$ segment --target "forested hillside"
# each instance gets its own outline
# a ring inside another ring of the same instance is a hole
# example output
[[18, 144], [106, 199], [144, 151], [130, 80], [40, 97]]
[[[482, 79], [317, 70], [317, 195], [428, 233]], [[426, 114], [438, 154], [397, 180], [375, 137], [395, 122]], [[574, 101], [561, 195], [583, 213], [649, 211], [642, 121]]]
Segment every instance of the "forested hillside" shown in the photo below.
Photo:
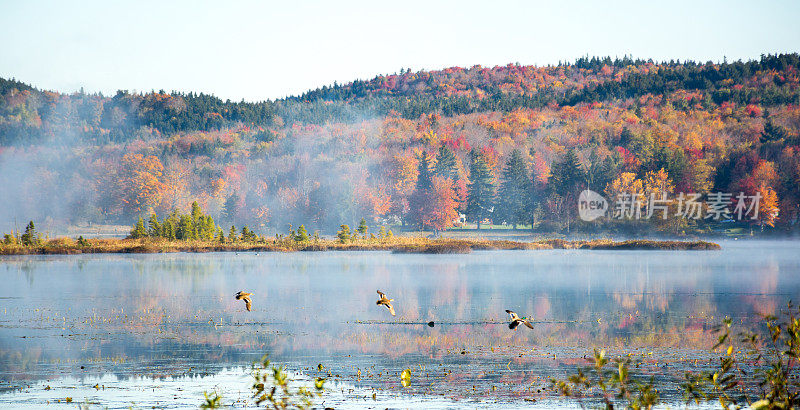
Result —
[[[543, 67], [512, 65], [413, 72], [409, 70], [342, 85], [326, 86], [294, 98], [256, 103], [223, 101], [208, 94], [118, 91], [113, 97], [83, 93], [63, 94], [41, 90], [14, 80], [0, 78], [0, 225], [7, 227], [14, 218], [62, 225], [82, 223], [130, 223], [135, 217], [187, 209], [194, 200], [222, 223], [248, 224], [264, 234], [285, 230], [288, 222], [328, 233], [364, 218], [374, 224], [403, 224], [431, 229], [447, 229], [464, 213], [467, 221], [524, 226], [546, 231], [600, 230], [631, 233], [669, 232], [678, 233], [707, 230], [731, 217], [711, 218], [706, 204], [700, 219], [687, 218], [678, 197], [698, 194], [705, 200], [717, 193], [730, 193], [730, 212], [735, 214], [738, 193], [761, 198], [760, 214], [732, 224], [778, 232], [795, 232], [800, 202], [800, 92], [798, 88], [799, 55], [789, 54], [723, 64], [584, 58], [570, 64]], [[663, 212], [649, 219], [607, 218], [588, 223], [578, 220], [577, 195], [588, 187], [612, 201], [620, 195], [674, 199]]]

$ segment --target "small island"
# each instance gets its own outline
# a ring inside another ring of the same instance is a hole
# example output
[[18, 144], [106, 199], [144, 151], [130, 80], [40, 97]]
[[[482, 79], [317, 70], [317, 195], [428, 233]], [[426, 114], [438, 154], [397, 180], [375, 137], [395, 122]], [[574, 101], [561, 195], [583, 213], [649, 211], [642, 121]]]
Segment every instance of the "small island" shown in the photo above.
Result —
[[296, 230], [290, 225], [287, 233], [268, 237], [261, 236], [246, 226], [239, 229], [232, 225], [227, 233], [194, 202], [189, 214], [182, 214], [176, 210], [161, 220], [153, 213], [146, 224], [143, 218], [134, 223], [128, 236], [122, 239], [117, 238], [87, 239], [82, 236], [74, 237], [45, 238], [38, 232], [33, 221], [29, 222], [24, 231], [5, 234], [0, 242], [0, 255], [52, 254], [205, 252], [231, 252], [253, 251], [276, 252], [311, 251], [391, 251], [396, 253], [449, 254], [462, 254], [477, 250], [527, 250], [550, 249], [629, 250], [720, 250], [720, 244], [702, 241], [635, 240], [615, 241], [608, 239], [581, 240], [547, 239], [529, 241], [493, 240], [482, 238], [450, 238], [439, 236], [433, 238], [409, 235], [397, 235], [382, 225], [376, 234], [369, 231], [369, 227], [364, 218], [352, 232], [349, 225], [341, 225], [334, 238], [323, 238], [317, 230], [310, 234], [302, 224]]

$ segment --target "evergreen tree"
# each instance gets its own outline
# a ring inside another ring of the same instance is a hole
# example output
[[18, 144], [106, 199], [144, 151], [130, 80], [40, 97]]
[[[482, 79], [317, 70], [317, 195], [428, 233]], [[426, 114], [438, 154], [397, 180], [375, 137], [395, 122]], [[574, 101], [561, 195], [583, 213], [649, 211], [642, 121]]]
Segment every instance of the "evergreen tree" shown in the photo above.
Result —
[[157, 237], [161, 236], [161, 224], [160, 224], [156, 213], [152, 213], [149, 219], [148, 224], [149, 229], [147, 234], [152, 237]]
[[178, 228], [179, 222], [179, 217], [177, 209], [173, 209], [169, 216], [165, 218], [161, 225], [161, 236], [168, 239], [173, 240], [177, 239]]
[[25, 229], [25, 233], [19, 238], [23, 246], [33, 246], [38, 245], [39, 241], [39, 236], [35, 228], [33, 221], [29, 221], [29, 223]]
[[470, 182], [468, 186], [468, 192], [465, 211], [467, 218], [476, 222], [479, 230], [481, 221], [488, 218], [492, 215], [495, 191], [494, 183], [492, 173], [483, 156], [474, 150], [471, 153], [470, 176]]
[[[147, 232], [144, 225], [144, 221], [142, 217], [139, 217], [137, 222], [133, 228], [129, 236], [130, 238], [135, 239], [142, 238], [147, 236]], [[27, 234], [27, 228], [26, 231]]]
[[451, 181], [455, 181], [458, 176], [457, 164], [457, 160], [455, 155], [451, 149], [445, 145], [441, 145], [436, 158], [435, 175], [451, 179]]
[[570, 224], [572, 219], [577, 216], [577, 200], [580, 192], [586, 188], [586, 183], [587, 175], [580, 162], [574, 149], [569, 149], [562, 160], [553, 164], [551, 168], [551, 174], [548, 180], [548, 186], [551, 202], [560, 204], [557, 208], [556, 215], [566, 223], [567, 232], [570, 232]]
[[[525, 195], [526, 203], [525, 211], [527, 216], [526, 220], [531, 224], [531, 230], [535, 229], [537, 223], [543, 213], [542, 208], [542, 196], [540, 185], [537, 181], [537, 176], [535, 172], [535, 168], [531, 167], [530, 177], [527, 186], [527, 191]], [[531, 156], [534, 156], [535, 152], [532, 148], [530, 151]]]
[[237, 230], [233, 224], [229, 230], [228, 241], [232, 242], [236, 242], [238, 238], [237, 239], [238, 235]]
[[428, 156], [427, 152], [423, 151], [419, 156], [418, 169], [418, 177], [415, 189], [419, 191], [430, 191], [432, 184], [430, 159]]
[[297, 230], [296, 234], [294, 236], [294, 240], [297, 242], [306, 242], [309, 240], [309, 236], [307, 231], [304, 225], [301, 224]]
[[337, 231], [337, 236], [339, 240], [341, 243], [345, 243], [349, 240], [351, 239], [350, 233], [350, 229], [349, 225], [343, 224], [342, 224], [339, 231]]
[[506, 223], [511, 223], [516, 230], [518, 224], [524, 224], [527, 220], [527, 214], [528, 200], [527, 195], [529, 191], [528, 187], [529, 183], [527, 168], [522, 153], [518, 150], [514, 150], [509, 158], [503, 171], [496, 210], [499, 217], [503, 219]]
[[255, 232], [251, 230], [246, 226], [245, 225], [242, 229], [242, 240], [246, 242], [257, 242], [258, 240], [258, 236]]
[[409, 199], [409, 203], [408, 218], [411, 223], [422, 228], [423, 216], [430, 210], [430, 198], [433, 185], [432, 179], [432, 175], [429, 157], [424, 150], [419, 157], [418, 168], [418, 177], [414, 191]]
[[197, 201], [194, 201], [191, 205], [191, 216], [193, 221], [196, 222], [200, 219], [199, 218], [203, 216], [203, 213]]
[[586, 180], [587, 188], [599, 193], [603, 192], [608, 184], [608, 183], [612, 182], [616, 175], [617, 165], [613, 157], [609, 155], [601, 161], [594, 150], [589, 157], [589, 165], [586, 172]]
[[199, 239], [207, 241], [213, 240], [217, 230], [216, 226], [213, 219], [210, 215], [201, 215], [198, 219], [197, 224], [197, 230]]
[[554, 163], [551, 168], [551, 175], [547, 182], [551, 191], [565, 197], [572, 196], [576, 198], [580, 191], [585, 185], [587, 176], [580, 162], [574, 149], [569, 149], [562, 160]]
[[225, 200], [222, 211], [220, 217], [223, 222], [235, 223], [235, 218], [240, 208], [241, 198], [238, 194], [234, 192]]
[[194, 224], [190, 215], [181, 215], [179, 224], [178, 228], [177, 239], [184, 240], [184, 241], [197, 239], [197, 232]]
[[772, 118], [769, 118], [769, 114], [768, 111], [765, 111], [765, 116], [766, 120], [764, 125], [763, 132], [760, 138], [761, 143], [775, 142], [780, 141], [786, 138], [789, 132], [783, 126], [777, 125], [773, 122]]
[[219, 228], [217, 234], [217, 241], [220, 243], [225, 243], [225, 239], [224, 232], [222, 228]]
[[362, 235], [365, 239], [368, 231], [368, 227], [365, 219], [362, 217], [360, 221], [359, 225], [357, 228], [357, 232]]
[[162, 236], [167, 239], [173, 241], [177, 239], [177, 227], [175, 219], [171, 218], [164, 221], [162, 225]]

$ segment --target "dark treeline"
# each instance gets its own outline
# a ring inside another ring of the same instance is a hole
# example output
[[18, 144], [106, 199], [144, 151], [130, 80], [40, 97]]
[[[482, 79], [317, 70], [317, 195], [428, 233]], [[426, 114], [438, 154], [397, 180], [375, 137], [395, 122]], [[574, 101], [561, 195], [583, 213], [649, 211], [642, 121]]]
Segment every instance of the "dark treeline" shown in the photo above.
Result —
[[[698, 103], [708, 106], [726, 103], [774, 105], [800, 103], [799, 95], [787, 82], [787, 76], [796, 76], [800, 65], [800, 56], [793, 54], [763, 55], [759, 60], [713, 63], [682, 62], [656, 63], [649, 60], [598, 58], [580, 58], [573, 64], [543, 67], [513, 65], [493, 67], [451, 68], [432, 72], [403, 70], [398, 74], [377, 76], [370, 80], [357, 80], [344, 85], [335, 84], [282, 100], [255, 102], [233, 102], [202, 93], [158, 92], [138, 93], [121, 90], [112, 97], [80, 92], [67, 95], [40, 90], [18, 81], [0, 78], [0, 145], [36, 143], [66, 132], [100, 143], [125, 141], [138, 137], [189, 131], [209, 131], [237, 124], [268, 126], [279, 116], [285, 124], [300, 123], [323, 124], [329, 121], [352, 122], [368, 116], [398, 113], [404, 118], [415, 119], [424, 114], [437, 113], [446, 116], [488, 111], [508, 112], [520, 108], [539, 108], [549, 104], [567, 106], [673, 92], [677, 90], [702, 91], [704, 96]], [[767, 71], [775, 71], [770, 84], [751, 84], [752, 76]], [[552, 81], [557, 75], [571, 81]], [[678, 108], [689, 108], [691, 101]]]

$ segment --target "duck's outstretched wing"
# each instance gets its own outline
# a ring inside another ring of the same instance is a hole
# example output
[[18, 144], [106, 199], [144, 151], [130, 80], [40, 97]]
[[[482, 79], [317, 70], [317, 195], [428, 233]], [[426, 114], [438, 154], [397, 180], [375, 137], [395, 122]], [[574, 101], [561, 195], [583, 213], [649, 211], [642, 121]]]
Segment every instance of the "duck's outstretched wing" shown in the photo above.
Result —
[[392, 305], [387, 303], [386, 305], [389, 310], [391, 315], [393, 316], [397, 315], [395, 313], [395, 311]]
[[381, 297], [379, 298], [384, 298], [386, 297], [384, 293], [379, 290], [377, 290], [377, 294]]
[[248, 297], [243, 297], [243, 299], [245, 302], [245, 304], [247, 311], [251, 311], [252, 303], [250, 298]]
[[508, 328], [509, 326], [509, 329], [515, 330], [518, 325], [519, 325], [520, 321], [515, 320], [515, 321], [510, 322]]

